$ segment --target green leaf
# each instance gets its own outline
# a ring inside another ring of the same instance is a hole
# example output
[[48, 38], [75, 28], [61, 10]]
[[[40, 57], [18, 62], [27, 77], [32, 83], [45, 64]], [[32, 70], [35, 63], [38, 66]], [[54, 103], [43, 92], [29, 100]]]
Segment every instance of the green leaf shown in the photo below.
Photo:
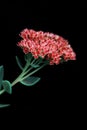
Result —
[[28, 77], [25, 79], [19, 82], [26, 86], [32, 86], [36, 84], [36, 83], [40, 81], [40, 78], [39, 77], [35, 77], [31, 76], [33, 77]]
[[16, 57], [16, 61], [20, 69], [23, 70], [23, 67], [21, 62], [17, 56]]
[[7, 93], [12, 94], [12, 88], [11, 83], [7, 80], [3, 80], [2, 85], [4, 89]]
[[4, 70], [3, 66], [0, 66], [0, 88], [1, 90], [1, 86], [4, 75]]
[[43, 63], [43, 59], [40, 57], [32, 64], [30, 65], [34, 68], [36, 68], [40, 67], [40, 64]]
[[2, 108], [10, 106], [10, 104], [0, 104], [0, 108]]
[[32, 67], [35, 68], [39, 67], [39, 65], [35, 64], [31, 64]]
[[27, 53], [29, 54], [25, 54], [24, 57], [25, 61], [27, 62], [31, 62], [31, 61], [33, 57], [31, 53]]
[[43, 58], [41, 57], [39, 57], [37, 61], [38, 65], [39, 64], [43, 63]]

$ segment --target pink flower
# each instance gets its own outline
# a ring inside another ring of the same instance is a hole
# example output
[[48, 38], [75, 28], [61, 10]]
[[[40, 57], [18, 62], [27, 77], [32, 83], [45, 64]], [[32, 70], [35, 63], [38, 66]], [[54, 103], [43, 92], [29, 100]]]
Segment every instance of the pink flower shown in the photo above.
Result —
[[26, 54], [28, 53], [32, 53], [33, 57], [37, 59], [39, 57], [45, 58], [50, 60], [50, 65], [55, 64], [59, 64], [63, 58], [65, 61], [70, 60], [74, 60], [76, 59], [76, 55], [73, 50], [69, 44], [67, 40], [66, 40], [60, 36], [56, 35], [52, 33], [46, 32], [45, 33], [42, 31], [37, 31], [25, 29], [21, 32], [20, 36], [24, 39], [22, 40], [17, 44], [22, 48], [23, 48], [23, 52]]

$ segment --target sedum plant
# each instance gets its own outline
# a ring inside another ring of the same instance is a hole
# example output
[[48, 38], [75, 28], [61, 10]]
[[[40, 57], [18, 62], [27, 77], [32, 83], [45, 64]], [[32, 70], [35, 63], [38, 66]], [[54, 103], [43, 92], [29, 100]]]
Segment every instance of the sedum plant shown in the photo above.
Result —
[[[16, 61], [18, 65], [21, 70], [21, 74], [12, 82], [8, 81], [9, 80], [4, 80], [4, 67], [2, 66], [0, 66], [0, 95], [1, 95], [5, 92], [9, 93], [7, 94], [12, 94], [12, 87], [16, 85], [17, 83], [21, 83], [23, 85], [28, 86], [32, 86], [39, 82], [41, 78], [33, 76], [33, 74], [34, 74], [41, 69], [47, 65], [52, 65], [56, 64], [57, 65], [61, 63], [65, 62], [69, 60], [76, 60], [76, 55], [72, 48], [68, 42], [68, 41], [63, 38], [60, 36], [52, 33], [40, 31], [36, 31], [31, 29], [25, 29], [20, 33], [21, 39], [22, 37], [21, 41], [18, 42], [17, 46], [21, 48], [23, 50], [24, 54], [25, 65], [23, 66], [18, 57], [17, 55], [16, 57]], [[8, 104], [0, 104], [0, 107], [4, 107], [10, 105]]]

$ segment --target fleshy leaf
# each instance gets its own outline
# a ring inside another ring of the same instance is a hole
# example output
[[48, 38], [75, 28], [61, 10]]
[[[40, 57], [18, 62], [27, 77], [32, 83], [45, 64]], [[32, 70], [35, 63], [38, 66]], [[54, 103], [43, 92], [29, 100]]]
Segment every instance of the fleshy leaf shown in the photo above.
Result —
[[40, 67], [40, 64], [43, 63], [43, 60], [40, 56], [36, 61], [36, 62], [30, 65], [34, 68]]
[[10, 104], [0, 104], [0, 108], [2, 108], [10, 106]]
[[31, 61], [33, 57], [31, 53], [27, 53], [29, 54], [25, 54], [24, 57], [25, 61], [28, 62], [26, 61], [30, 62], [31, 62]]
[[23, 70], [23, 67], [21, 62], [18, 57], [17, 55], [16, 57], [16, 61], [20, 69]]
[[11, 83], [7, 80], [3, 80], [2, 85], [4, 89], [7, 93], [12, 94], [12, 90]]
[[41, 57], [39, 57], [37, 61], [38, 64], [43, 63], [43, 58]]
[[36, 83], [40, 81], [40, 78], [39, 77], [35, 77], [31, 76], [33, 77], [28, 77], [20, 82], [21, 83], [26, 86], [32, 86], [36, 84]]
[[4, 75], [4, 70], [3, 66], [0, 66], [0, 88], [1, 90], [1, 86]]
[[39, 67], [39, 65], [35, 64], [31, 64], [32, 67], [35, 68]]

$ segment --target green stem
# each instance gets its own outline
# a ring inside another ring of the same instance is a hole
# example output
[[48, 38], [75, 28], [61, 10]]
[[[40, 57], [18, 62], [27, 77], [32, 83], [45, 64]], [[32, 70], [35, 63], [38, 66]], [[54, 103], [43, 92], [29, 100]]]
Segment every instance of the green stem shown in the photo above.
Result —
[[1, 95], [6, 91], [4, 89], [0, 91], [0, 95]]
[[[30, 65], [30, 64], [31, 63], [27, 62], [21, 74], [13, 81], [11, 85], [12, 85], [12, 87], [20, 81], [23, 76], [25, 71], [27, 70]], [[0, 95], [1, 95], [6, 91], [4, 89], [0, 91]]]
[[21, 81], [25, 79], [35, 73], [41, 69], [48, 64], [44, 64], [38, 68], [27, 75], [25, 77], [21, 78], [20, 82]]
[[[17, 79], [12, 82], [12, 87], [16, 84], [21, 80], [21, 78], [26, 74], [32, 69], [32, 67], [30, 69], [29, 66], [30, 66], [30, 64], [34, 63], [36, 59], [33, 59], [33, 61], [31, 63], [27, 61], [27, 62], [21, 74], [16, 79]], [[28, 68], [29, 68], [29, 69]], [[28, 69], [28, 70], [27, 70]]]
[[[19, 82], [23, 80], [32, 75], [41, 69], [45, 66], [48, 64], [46, 63], [45, 63], [38, 68], [33, 71], [30, 73], [28, 72], [32, 69], [33, 69], [32, 65], [30, 68], [28, 67], [36, 61], [38, 63], [35, 58], [31, 63], [29, 62], [27, 62], [23, 70], [19, 76], [13, 81], [11, 85], [12, 85], [12, 87]], [[0, 91], [0, 95], [1, 95], [6, 91], [4, 89]]]
[[35, 59], [30, 63], [32, 64], [37, 60]]
[[31, 67], [26, 71], [24, 72], [22, 77], [26, 75], [28, 73], [30, 73], [28, 72], [34, 68], [32, 67]]
[[17, 83], [19, 82], [22, 77], [24, 73], [28, 68], [30, 64], [30, 63], [27, 62], [22, 72], [16, 79], [16, 81], [15, 79], [12, 83], [12, 87]]

